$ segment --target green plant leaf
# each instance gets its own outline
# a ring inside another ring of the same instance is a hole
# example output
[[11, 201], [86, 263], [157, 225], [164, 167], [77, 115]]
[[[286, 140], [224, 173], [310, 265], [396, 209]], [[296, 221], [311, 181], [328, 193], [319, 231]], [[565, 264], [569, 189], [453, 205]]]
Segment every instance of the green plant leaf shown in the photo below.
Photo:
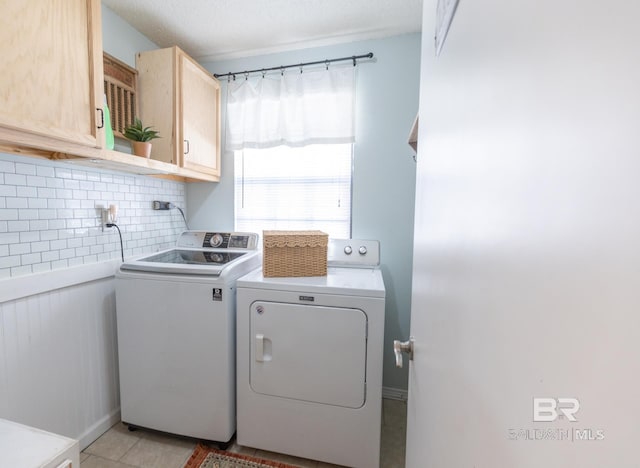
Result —
[[143, 127], [141, 120], [136, 116], [132, 125], [126, 127], [124, 131], [124, 136], [128, 139], [134, 141], [146, 142], [157, 138], [161, 138], [158, 131], [152, 130], [153, 126]]

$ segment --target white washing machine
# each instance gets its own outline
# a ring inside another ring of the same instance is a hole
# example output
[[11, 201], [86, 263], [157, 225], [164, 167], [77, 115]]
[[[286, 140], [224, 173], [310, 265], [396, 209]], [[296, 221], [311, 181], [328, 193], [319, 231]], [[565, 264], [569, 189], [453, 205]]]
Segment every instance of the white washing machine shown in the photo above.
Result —
[[258, 267], [261, 261], [258, 249], [258, 234], [187, 231], [180, 235], [175, 248], [124, 263], [116, 275], [116, 298], [121, 410], [121, 420], [127, 424], [202, 439], [229, 442], [235, 431], [235, 283], [237, 278]]
[[328, 273], [326, 277], [264, 278], [261, 268], [237, 280], [237, 442], [242, 445], [353, 467], [379, 467], [380, 448], [382, 368], [385, 298], [385, 289], [379, 265], [379, 243], [375, 241], [341, 240], [330, 239], [328, 255]]

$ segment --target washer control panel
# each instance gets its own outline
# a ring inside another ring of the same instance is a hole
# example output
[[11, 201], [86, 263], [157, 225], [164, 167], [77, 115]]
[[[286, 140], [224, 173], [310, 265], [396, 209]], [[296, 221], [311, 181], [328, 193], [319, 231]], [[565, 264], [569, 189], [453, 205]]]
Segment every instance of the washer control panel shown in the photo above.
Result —
[[362, 268], [371, 267], [379, 266], [379, 241], [351, 239], [336, 239], [330, 238], [328, 246], [328, 266], [360, 267]]
[[196, 248], [234, 249], [245, 250], [256, 250], [258, 246], [258, 234], [254, 233], [234, 232], [219, 232], [197, 231], [185, 231], [178, 236], [177, 247]]

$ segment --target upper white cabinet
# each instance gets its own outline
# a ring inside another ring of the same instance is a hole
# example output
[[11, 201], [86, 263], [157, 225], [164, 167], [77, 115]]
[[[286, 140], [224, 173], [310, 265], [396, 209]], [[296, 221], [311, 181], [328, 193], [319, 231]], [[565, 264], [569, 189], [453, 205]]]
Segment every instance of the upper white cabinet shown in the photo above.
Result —
[[183, 168], [215, 176], [220, 176], [220, 87], [218, 82], [213, 76], [177, 47], [138, 53], [136, 59], [138, 74], [140, 116], [144, 126], [152, 126], [160, 132], [161, 139], [153, 140], [152, 158], [158, 160], [176, 164]]
[[[104, 137], [102, 108], [103, 96], [102, 71], [102, 44], [99, 0], [0, 0], [0, 44], [2, 68], [0, 75], [0, 126], [3, 138], [31, 142], [42, 148], [65, 151], [70, 148], [69, 144], [99, 148], [103, 146]], [[46, 141], [37, 138], [47, 137]], [[37, 140], [30, 140], [33, 135]]]

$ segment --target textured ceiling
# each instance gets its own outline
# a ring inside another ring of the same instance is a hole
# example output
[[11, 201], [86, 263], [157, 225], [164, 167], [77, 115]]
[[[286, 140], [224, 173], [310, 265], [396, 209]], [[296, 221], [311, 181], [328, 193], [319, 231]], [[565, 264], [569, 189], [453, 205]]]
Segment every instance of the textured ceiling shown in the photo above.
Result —
[[101, 0], [104, 4], [161, 47], [178, 45], [199, 61], [210, 61], [276, 52], [284, 50], [334, 44], [421, 31], [422, 0]]

